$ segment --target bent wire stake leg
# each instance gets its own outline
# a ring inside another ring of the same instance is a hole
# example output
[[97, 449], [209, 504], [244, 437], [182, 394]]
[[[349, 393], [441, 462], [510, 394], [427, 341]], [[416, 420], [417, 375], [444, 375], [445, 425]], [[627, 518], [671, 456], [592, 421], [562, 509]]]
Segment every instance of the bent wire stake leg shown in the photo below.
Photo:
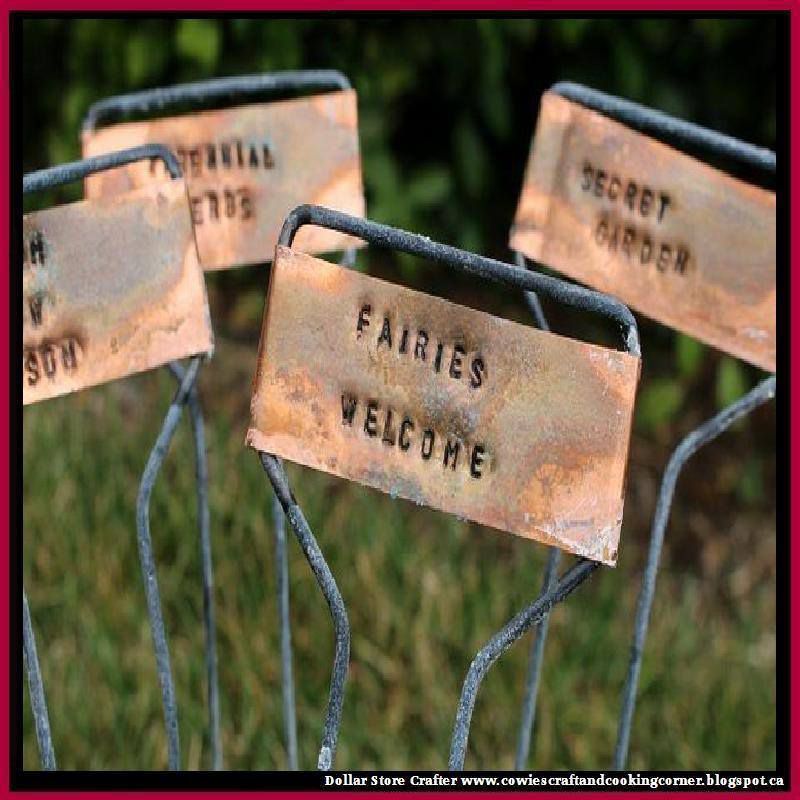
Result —
[[[546, 612], [537, 624], [530, 651], [529, 666], [525, 687], [515, 761], [515, 770], [524, 770], [529, 754], [533, 727], [535, 719], [537, 698], [545, 647], [549, 625], [549, 613]], [[545, 567], [542, 590], [543, 594], [553, 589], [556, 585], [558, 568], [561, 560], [561, 551], [551, 546]]]
[[57, 770], [57, 765], [52, 740], [45, 695], [28, 602], [26, 593], [23, 588], [23, 623], [22, 627], [23, 645], [23, 656], [27, 674], [30, 701], [35, 727], [41, 765], [44, 770]]
[[727, 430], [731, 425], [775, 396], [776, 379], [774, 375], [763, 381], [740, 399], [688, 434], [673, 452], [663, 476], [652, 527], [649, 550], [638, 600], [627, 676], [622, 698], [622, 707], [614, 758], [614, 768], [620, 770], [624, 768], [627, 757], [639, 676], [655, 590], [656, 579], [667, 523], [677, 481], [683, 467], [695, 452]]
[[272, 518], [274, 534], [277, 598], [280, 627], [282, 694], [285, 741], [289, 770], [298, 770], [296, 707], [293, 676], [288, 559], [286, 544], [285, 519], [283, 506], [276, 491], [273, 495], [273, 511]]
[[[282, 690], [285, 740], [289, 770], [298, 770], [296, 705], [293, 675], [293, 660], [291, 630], [289, 574], [283, 507], [277, 494], [273, 495], [273, 521], [276, 567], [276, 588], [280, 627]], [[344, 252], [340, 262], [341, 266], [354, 267], [356, 254], [355, 248], [350, 248]]]
[[[223, 762], [220, 732], [218, 670], [215, 617], [213, 599], [213, 567], [208, 490], [208, 469], [203, 414], [198, 389], [194, 383], [189, 394], [188, 403], [195, 447], [195, 458], [198, 518], [203, 589], [203, 610], [207, 691], [209, 715], [209, 737], [212, 753], [212, 765], [214, 770], [223, 770]], [[184, 368], [174, 361], [167, 366], [180, 385], [184, 377]]]
[[[95, 103], [89, 109], [81, 125], [84, 132], [94, 131], [97, 127], [131, 115], [165, 111], [176, 106], [207, 106], [219, 103], [231, 103], [250, 98], [267, 97], [285, 93], [347, 91], [353, 87], [344, 73], [333, 70], [299, 70], [221, 78], [175, 85], [105, 98]], [[277, 601], [279, 609], [285, 742], [289, 769], [298, 769], [296, 708], [293, 677], [288, 569], [282, 506], [276, 496], [273, 500], [274, 537], [277, 578]], [[213, 621], [213, 613], [209, 600], [206, 606], [206, 653], [209, 685], [209, 709], [214, 763], [215, 769], [222, 769], [222, 756], [219, 738], [219, 718]], [[211, 580], [210, 539], [208, 545], [203, 544], [204, 574], [204, 592], [210, 592]], [[355, 248], [345, 252], [342, 265], [353, 266], [355, 255]], [[205, 539], [201, 521], [201, 543]], [[212, 681], [212, 660], [214, 676]]]
[[[82, 179], [91, 174], [142, 160], [160, 159], [173, 179], [181, 177], [180, 168], [177, 159], [169, 149], [160, 144], [151, 144], [65, 164], [23, 175], [23, 195], [52, 188]], [[56, 763], [51, 737], [43, 683], [31, 622], [27, 596], [23, 590], [23, 647], [28, 673], [31, 704], [35, 722], [41, 762], [44, 769], [56, 770]]]
[[[663, 476], [651, 529], [651, 538], [638, 601], [628, 670], [622, 696], [622, 705], [613, 765], [616, 770], [624, 769], [627, 758], [638, 682], [655, 589], [655, 583], [676, 482], [684, 465], [697, 450], [717, 437], [735, 422], [774, 396], [776, 380], [774, 375], [762, 382], [747, 394], [687, 435], [671, 455]], [[650, 136], [678, 147], [702, 158], [707, 157], [722, 160], [729, 169], [748, 167], [762, 180], [773, 180], [776, 170], [776, 154], [772, 151], [626, 100], [575, 83], [563, 82], [552, 86], [553, 92]]]
[[137, 540], [159, 679], [161, 689], [168, 745], [168, 762], [170, 770], [178, 770], [180, 766], [180, 753], [177, 708], [167, 640], [164, 625], [150, 532], [149, 511], [150, 500], [155, 482], [196, 379], [202, 358], [198, 356], [192, 358], [164, 419], [161, 430], [149, 457], [142, 476], [137, 497], [136, 521], [137, 525]]
[[533, 625], [542, 621], [553, 606], [563, 600], [582, 583], [599, 566], [599, 562], [581, 559], [563, 575], [556, 585], [541, 594], [539, 598], [509, 621], [478, 653], [472, 662], [464, 682], [454, 725], [448, 766], [451, 771], [463, 769], [472, 715], [478, 690], [483, 679], [494, 662]]
[[[506, 650], [535, 623], [537, 627], [531, 647], [529, 668], [526, 682], [514, 769], [523, 770], [529, 754], [531, 735], [535, 716], [536, 702], [549, 624], [549, 610], [556, 603], [549, 603], [541, 612], [537, 610], [533, 619], [522, 627], [514, 624], [521, 614], [513, 620], [502, 630], [481, 650], [473, 661], [462, 689], [462, 694], [453, 731], [449, 768], [454, 771], [463, 769], [472, 713], [480, 684], [487, 671], [497, 659]], [[558, 590], [557, 572], [561, 559], [561, 552], [552, 546], [547, 559], [540, 598], [530, 607], [529, 612], [545, 597]], [[525, 290], [524, 296], [539, 329], [550, 331], [549, 325], [536, 292]], [[626, 346], [631, 353], [639, 354], [638, 334], [626, 336]], [[518, 266], [528, 271], [528, 263], [522, 254], [516, 252], [515, 261]], [[584, 579], [582, 578], [566, 592], [571, 592]]]
[[[638, 356], [640, 352], [637, 327], [633, 316], [625, 305], [606, 295], [538, 273], [520, 270], [508, 264], [435, 242], [425, 237], [322, 207], [305, 205], [293, 210], [286, 219], [279, 238], [279, 245], [290, 247], [297, 232], [302, 225], [315, 225], [348, 234], [376, 246], [401, 251], [444, 264], [450, 268], [520, 290], [542, 292], [563, 303], [606, 316], [619, 324], [626, 351]], [[349, 657], [349, 625], [346, 609], [330, 569], [291, 492], [280, 461], [270, 453], [260, 452], [262, 464], [316, 577], [330, 608], [336, 635], [336, 648], [324, 734], [318, 765], [320, 769], [332, 769], [341, 716], [341, 711]], [[556, 603], [568, 595], [596, 567], [595, 563], [581, 561], [553, 588], [511, 622], [489, 645], [497, 649], [485, 666], [484, 673], [497, 657]], [[471, 693], [466, 689], [461, 701], [469, 706], [468, 713], [459, 712], [457, 727], [461, 749], [460, 764], [463, 760], [472, 707], [480, 679], [478, 678]], [[454, 742], [454, 753], [460, 747]]]
[[317, 769], [330, 770], [333, 765], [341, 718], [346, 680], [349, 663], [350, 641], [350, 626], [346, 608], [334, 577], [308, 524], [291, 491], [286, 474], [279, 460], [270, 454], [261, 452], [259, 457], [284, 512], [300, 544], [328, 604], [333, 622], [335, 635], [335, 651], [327, 711]]
[[[523, 770], [528, 759], [533, 728], [535, 720], [536, 705], [542, 665], [549, 624], [549, 613], [538, 622], [531, 646], [528, 671], [524, 692], [521, 718], [515, 760], [515, 770]], [[553, 546], [548, 555], [543, 578], [542, 593], [549, 591], [555, 586], [558, 569], [561, 559], [561, 551]], [[536, 293], [525, 291], [524, 297], [537, 325], [541, 330], [549, 331], [550, 327]], [[515, 255], [515, 264], [524, 269], [528, 269], [524, 256], [518, 251]]]

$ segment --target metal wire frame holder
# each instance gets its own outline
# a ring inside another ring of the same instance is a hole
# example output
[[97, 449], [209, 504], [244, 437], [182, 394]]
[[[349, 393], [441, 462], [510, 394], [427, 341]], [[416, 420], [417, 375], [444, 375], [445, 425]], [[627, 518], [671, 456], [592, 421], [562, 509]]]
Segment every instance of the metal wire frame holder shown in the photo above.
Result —
[[23, 586], [23, 623], [22, 627], [23, 643], [23, 658], [28, 680], [29, 694], [41, 764], [43, 769], [48, 771], [57, 770], [57, 765], [53, 745], [46, 700], [27, 596]]
[[[216, 686], [216, 659], [214, 638], [213, 609], [210, 602], [213, 586], [207, 480], [207, 465], [202, 412], [196, 386], [197, 375], [203, 356], [194, 356], [185, 369], [177, 362], [168, 365], [179, 384], [143, 473], [137, 495], [137, 541], [163, 704], [168, 745], [169, 769], [179, 770], [180, 756], [176, 699], [153, 554], [149, 520], [149, 503], [154, 485], [185, 406], [189, 403], [195, 446], [198, 516], [200, 533], [206, 632], [206, 658]], [[173, 180], [181, 177], [180, 167], [174, 154], [162, 145], [151, 144], [60, 165], [25, 175], [23, 179], [23, 194], [51, 188], [84, 178], [91, 174], [147, 159], [161, 159]], [[57, 769], [43, 684], [27, 599], [23, 588], [23, 639], [25, 660], [40, 759], [44, 769]]]
[[279, 94], [296, 94], [302, 92], [346, 91], [352, 88], [346, 76], [336, 70], [300, 70], [229, 77], [186, 83], [123, 94], [102, 99], [91, 105], [82, 123], [82, 131], [92, 131], [102, 124], [109, 124], [117, 119], [131, 115], [165, 111], [171, 107], [183, 105], [198, 106], [222, 102], [236, 102], [240, 99], [262, 97]]
[[[640, 352], [636, 323], [630, 311], [621, 303], [600, 293], [548, 276], [521, 270], [511, 265], [431, 241], [425, 237], [321, 207], [304, 205], [292, 211], [285, 222], [278, 243], [290, 247], [297, 232], [302, 225], [315, 225], [348, 234], [375, 246], [404, 252], [440, 263], [463, 273], [494, 281], [519, 290], [538, 291], [566, 304], [609, 317], [620, 327], [625, 350], [638, 356]], [[317, 766], [321, 770], [331, 770], [334, 762], [349, 663], [350, 631], [347, 610], [331, 570], [293, 494], [281, 461], [269, 452], [259, 452], [261, 463], [314, 574], [330, 610], [335, 634], [334, 660], [324, 728]], [[471, 666], [464, 684], [456, 718], [451, 746], [450, 768], [461, 769], [464, 760], [471, 716], [480, 682], [494, 661], [551, 607], [565, 598], [586, 579], [597, 566], [596, 562], [580, 559], [551, 589], [518, 614], [479, 652]]]
[[[234, 103], [242, 100], [311, 92], [348, 91], [353, 87], [344, 73], [333, 70], [298, 70], [220, 78], [135, 92], [103, 99], [91, 105], [82, 123], [82, 131], [92, 131], [100, 126], [131, 115], [165, 111], [176, 106], [185, 106], [191, 108]], [[276, 564], [276, 591], [280, 633], [282, 695], [285, 745], [289, 770], [298, 770], [296, 707], [293, 672], [288, 563], [283, 510], [277, 496], [273, 496], [273, 529]], [[213, 679], [211, 661], [208, 666], [213, 758], [215, 769], [222, 769], [222, 755], [219, 730], [219, 707], [214, 649], [215, 632], [207, 628], [206, 641], [213, 657]], [[343, 266], [354, 266], [355, 248], [346, 250], [341, 261]]]
[[[636, 701], [636, 693], [655, 590], [655, 583], [676, 483], [684, 465], [698, 449], [719, 436], [733, 424], [775, 395], [775, 375], [759, 383], [753, 390], [686, 435], [672, 453], [663, 475], [652, 526], [649, 549], [636, 610], [633, 639], [624, 689], [613, 766], [617, 771], [625, 768]], [[551, 87], [552, 92], [607, 116], [645, 134], [698, 154], [712, 155], [731, 164], [740, 164], [774, 176], [776, 165], [775, 153], [718, 132], [621, 98], [570, 82], [560, 82]], [[538, 625], [532, 644], [525, 686], [515, 761], [516, 770], [523, 770], [528, 760], [549, 619], [545, 616]], [[552, 585], [560, 558], [559, 551], [551, 547], [543, 579], [543, 592]], [[531, 311], [540, 327], [546, 327], [547, 323], [537, 296], [527, 291], [525, 296]], [[516, 264], [526, 269], [537, 265], [519, 252], [515, 252]]]

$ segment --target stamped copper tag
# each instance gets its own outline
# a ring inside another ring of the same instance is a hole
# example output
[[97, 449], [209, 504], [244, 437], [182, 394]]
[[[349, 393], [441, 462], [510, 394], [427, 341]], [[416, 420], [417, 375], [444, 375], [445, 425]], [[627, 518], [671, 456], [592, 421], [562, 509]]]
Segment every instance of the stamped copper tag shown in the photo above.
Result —
[[[310, 202], [362, 217], [365, 210], [359, 150], [356, 92], [343, 91], [278, 102], [257, 104], [146, 121], [119, 124], [83, 133], [83, 156], [87, 157], [149, 143], [164, 143], [178, 155], [189, 188], [190, 202], [201, 264], [211, 270], [271, 261], [283, 221], [294, 207]], [[86, 179], [86, 196], [92, 198], [114, 195], [165, 177], [163, 163], [153, 160], [99, 173]], [[296, 246], [308, 252], [327, 252], [361, 245], [360, 241], [334, 231], [308, 227], [299, 234]]]
[[735, 179], [691, 157], [554, 93], [544, 94], [534, 141], [511, 235], [511, 247], [596, 289], [615, 295], [641, 313], [765, 369], [776, 370], [776, 194]]
[[271, 275], [247, 439], [250, 446], [476, 522], [538, 540], [608, 564], [615, 564], [622, 515], [624, 478], [639, 360], [628, 354], [550, 334], [370, 277], [279, 246]]
[[213, 350], [213, 341], [203, 273], [199, 265], [188, 208], [185, 182], [176, 180], [158, 183], [109, 200], [76, 202], [23, 216], [23, 404], [30, 404], [165, 364], [169, 361]]

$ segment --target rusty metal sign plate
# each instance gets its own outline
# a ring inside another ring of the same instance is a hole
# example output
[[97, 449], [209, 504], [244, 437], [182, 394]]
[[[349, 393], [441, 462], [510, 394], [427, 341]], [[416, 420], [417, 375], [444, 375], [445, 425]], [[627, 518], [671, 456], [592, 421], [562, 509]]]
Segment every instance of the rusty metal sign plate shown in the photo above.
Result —
[[250, 446], [476, 522], [538, 540], [610, 565], [615, 563], [622, 515], [624, 479], [639, 360], [628, 354], [550, 334], [386, 282], [279, 246], [271, 275], [247, 437]]
[[213, 350], [213, 340], [203, 272], [199, 265], [188, 208], [186, 188], [183, 180], [161, 182], [109, 200], [76, 202], [23, 216], [23, 404], [33, 403], [163, 365], [170, 361]]
[[556, 94], [544, 94], [536, 132], [510, 240], [515, 249], [586, 284], [613, 295], [647, 316], [767, 370], [776, 370], [776, 194], [735, 179], [687, 155]]
[[[201, 263], [208, 271], [271, 261], [283, 221], [292, 209], [303, 203], [317, 204], [362, 217], [365, 209], [359, 148], [356, 92], [343, 91], [278, 102], [258, 104], [138, 122], [119, 124], [83, 133], [83, 156], [87, 157], [150, 143], [164, 143], [178, 155], [189, 190], [191, 210]], [[165, 178], [163, 163], [154, 159], [99, 173], [86, 179], [85, 189], [88, 199], [109, 196]], [[308, 252], [334, 251], [361, 245], [360, 241], [334, 231], [307, 226], [297, 237], [297, 247]]]

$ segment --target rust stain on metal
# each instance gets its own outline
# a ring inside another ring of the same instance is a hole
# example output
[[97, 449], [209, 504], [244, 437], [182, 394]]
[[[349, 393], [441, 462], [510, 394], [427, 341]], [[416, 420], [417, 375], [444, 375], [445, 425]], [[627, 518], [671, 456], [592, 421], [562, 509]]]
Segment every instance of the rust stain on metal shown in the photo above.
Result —
[[99, 384], [195, 354], [212, 352], [213, 340], [203, 273], [200, 267], [188, 209], [186, 187], [183, 181], [164, 181], [108, 200], [76, 202], [23, 216], [23, 404], [29, 404]]
[[608, 118], [552, 93], [543, 96], [536, 132], [510, 240], [515, 249], [586, 284], [616, 296], [640, 312], [766, 370], [776, 370], [776, 194], [735, 179], [699, 161]]
[[[278, 102], [246, 105], [234, 108], [169, 117], [143, 122], [123, 123], [83, 133], [83, 153], [85, 157], [150, 143], [166, 144], [178, 155], [187, 182], [201, 265], [210, 270], [267, 262], [272, 258], [283, 221], [291, 210], [304, 202], [321, 205], [362, 217], [365, 211], [357, 123], [357, 101], [355, 91], [343, 91]], [[114, 195], [165, 177], [161, 161], [135, 163], [88, 177], [85, 183], [86, 197], [93, 198]], [[325, 252], [363, 245], [361, 241], [331, 230], [305, 226], [297, 235], [296, 246], [308, 252]]]
[[624, 479], [639, 360], [628, 354], [550, 334], [373, 278], [279, 246], [271, 273], [247, 438], [250, 446], [476, 522], [538, 540], [608, 564], [615, 564], [622, 515]]

